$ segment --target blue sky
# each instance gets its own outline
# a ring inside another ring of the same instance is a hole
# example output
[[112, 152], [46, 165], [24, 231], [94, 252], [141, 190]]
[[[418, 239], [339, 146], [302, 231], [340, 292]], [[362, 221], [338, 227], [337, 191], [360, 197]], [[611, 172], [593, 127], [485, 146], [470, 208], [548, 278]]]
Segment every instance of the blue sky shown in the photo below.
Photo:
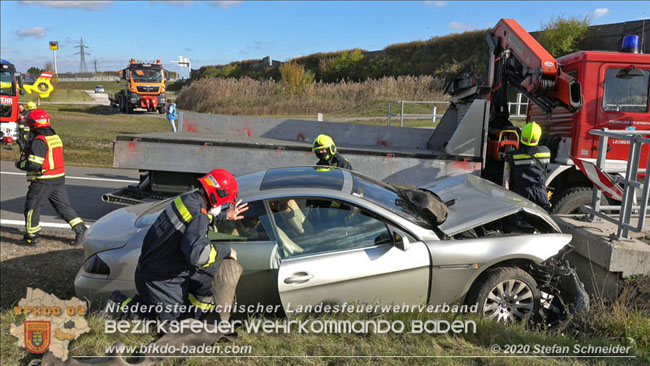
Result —
[[162, 60], [165, 68], [177, 71], [182, 69], [170, 62], [182, 55], [191, 59], [193, 68], [267, 56], [283, 61], [297, 56], [355, 48], [378, 50], [395, 43], [423, 40], [436, 36], [494, 26], [500, 18], [514, 18], [528, 31], [538, 30], [554, 16], [590, 17], [593, 25], [637, 20], [650, 17], [650, 2], [589, 1], [569, 2], [543, 1], [535, 2], [513, 1], [474, 2], [458, 1], [323, 1], [319, 2], [299, 1], [47, 1], [2, 1], [0, 5], [1, 37], [0, 56], [14, 63], [23, 72], [31, 66], [42, 67], [53, 58], [47, 41], [58, 40], [61, 48], [57, 53], [58, 72], [75, 72], [79, 70], [78, 45], [80, 38], [88, 45], [87, 67], [93, 71], [95, 59], [100, 71], [122, 69], [131, 58], [143, 60]]

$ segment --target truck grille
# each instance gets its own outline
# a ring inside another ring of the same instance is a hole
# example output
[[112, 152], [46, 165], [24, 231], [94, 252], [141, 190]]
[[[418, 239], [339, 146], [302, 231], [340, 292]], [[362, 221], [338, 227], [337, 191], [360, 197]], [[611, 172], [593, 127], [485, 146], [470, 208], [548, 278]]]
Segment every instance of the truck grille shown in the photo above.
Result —
[[159, 90], [159, 86], [137, 86], [137, 88], [138, 92], [157, 93]]

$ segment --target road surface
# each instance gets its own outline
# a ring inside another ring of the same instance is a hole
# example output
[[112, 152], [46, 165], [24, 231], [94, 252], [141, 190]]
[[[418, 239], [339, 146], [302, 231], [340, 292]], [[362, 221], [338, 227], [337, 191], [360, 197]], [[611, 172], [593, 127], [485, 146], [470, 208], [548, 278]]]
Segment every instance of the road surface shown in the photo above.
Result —
[[[137, 183], [139, 176], [138, 170], [102, 168], [97, 168], [66, 166], [66, 189], [72, 206], [84, 221], [90, 224], [112, 211], [123, 206], [101, 202], [102, 194], [112, 191], [130, 184]], [[14, 163], [10, 161], [0, 161], [1, 202], [0, 215], [0, 226], [24, 227], [24, 205], [28, 184], [25, 179], [25, 173], [15, 168]], [[45, 232], [50, 228], [67, 227], [67, 223], [57, 215], [48, 201], [41, 211], [41, 225]]]

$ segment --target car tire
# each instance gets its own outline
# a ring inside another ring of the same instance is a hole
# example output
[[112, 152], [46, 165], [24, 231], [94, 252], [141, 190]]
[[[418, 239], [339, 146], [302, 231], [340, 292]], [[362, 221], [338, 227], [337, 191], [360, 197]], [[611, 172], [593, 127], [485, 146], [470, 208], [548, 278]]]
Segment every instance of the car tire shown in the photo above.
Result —
[[582, 213], [579, 208], [582, 206], [591, 204], [592, 200], [592, 187], [578, 187], [566, 190], [560, 193], [555, 201], [552, 205], [551, 210], [551, 214], [577, 214]]
[[471, 305], [478, 304], [477, 312], [488, 319], [492, 319], [498, 322], [512, 323], [524, 320], [530, 320], [539, 312], [541, 296], [537, 283], [530, 274], [520, 268], [514, 267], [501, 267], [489, 271], [483, 275], [479, 282], [475, 283], [469, 293], [467, 303]]

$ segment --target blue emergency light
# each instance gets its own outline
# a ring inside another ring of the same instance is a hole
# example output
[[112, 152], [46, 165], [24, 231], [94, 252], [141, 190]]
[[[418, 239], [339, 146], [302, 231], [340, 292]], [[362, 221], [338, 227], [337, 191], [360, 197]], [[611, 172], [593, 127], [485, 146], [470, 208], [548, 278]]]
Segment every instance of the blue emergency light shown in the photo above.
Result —
[[637, 35], [628, 35], [623, 38], [623, 40], [621, 48], [621, 52], [634, 53], [639, 53], [639, 36]]

